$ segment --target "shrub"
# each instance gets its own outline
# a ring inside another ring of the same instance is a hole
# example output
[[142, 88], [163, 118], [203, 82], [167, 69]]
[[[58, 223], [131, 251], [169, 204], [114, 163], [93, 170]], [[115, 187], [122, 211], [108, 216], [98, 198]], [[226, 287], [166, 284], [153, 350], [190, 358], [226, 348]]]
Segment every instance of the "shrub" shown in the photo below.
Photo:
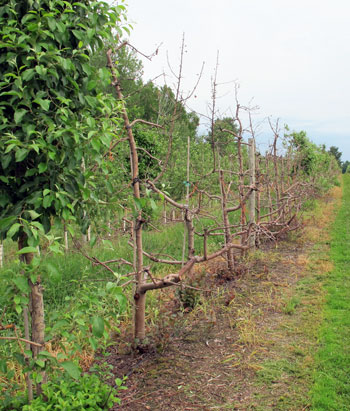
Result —
[[116, 396], [119, 389], [125, 389], [122, 380], [116, 378], [116, 389], [103, 382], [94, 374], [84, 374], [79, 380], [65, 379], [51, 381], [43, 385], [43, 395], [32, 401], [30, 405], [26, 405], [21, 409], [24, 411], [68, 410], [70, 411], [79, 410], [79, 411], [87, 409], [96, 410], [110, 409], [116, 403], [120, 404], [120, 399]]

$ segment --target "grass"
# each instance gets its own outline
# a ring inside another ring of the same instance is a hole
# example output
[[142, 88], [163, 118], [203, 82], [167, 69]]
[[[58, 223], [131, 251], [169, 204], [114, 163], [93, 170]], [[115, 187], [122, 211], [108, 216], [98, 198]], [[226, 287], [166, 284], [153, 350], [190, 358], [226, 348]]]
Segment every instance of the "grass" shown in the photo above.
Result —
[[[255, 360], [257, 368], [256, 375], [253, 381], [254, 390], [252, 394], [255, 400], [250, 399], [249, 409], [260, 410], [297, 410], [310, 409], [310, 390], [314, 383], [315, 357], [318, 348], [320, 327], [323, 320], [323, 313], [322, 309], [325, 303], [325, 291], [323, 287], [333, 268], [333, 264], [330, 258], [330, 238], [329, 233], [335, 211], [339, 208], [341, 192], [340, 188], [335, 188], [329, 197], [336, 201], [317, 201], [312, 210], [307, 210], [304, 215], [305, 225], [302, 235], [290, 236], [288, 245], [290, 252], [295, 248], [301, 250], [297, 253], [288, 255], [288, 251], [280, 254], [279, 259], [275, 263], [280, 276], [277, 283], [283, 285], [273, 289], [270, 298], [270, 309], [275, 309], [276, 313], [272, 321], [268, 321], [264, 330], [260, 330], [260, 339], [266, 350], [262, 355], [258, 354]], [[262, 295], [261, 300], [267, 304], [268, 300], [267, 295]], [[256, 304], [261, 299], [258, 294], [255, 299]], [[275, 274], [271, 272], [267, 277], [271, 275], [273, 280]], [[264, 257], [270, 260], [273, 256], [272, 251], [270, 257]], [[258, 276], [260, 281], [266, 278]], [[333, 408], [318, 408], [326, 410]]]
[[331, 257], [334, 267], [325, 284], [327, 296], [324, 312], [324, 318], [319, 337], [320, 348], [316, 358], [315, 384], [312, 389], [312, 410], [348, 410], [350, 402], [350, 382], [349, 378], [350, 372], [350, 292], [350, 223], [350, 175], [344, 175], [344, 191], [342, 205], [334, 223], [331, 238]]
[[286, 302], [284, 307], [283, 310], [284, 313], [287, 314], [291, 315], [295, 313], [296, 308], [300, 305], [300, 300], [297, 296], [293, 296], [287, 301]]

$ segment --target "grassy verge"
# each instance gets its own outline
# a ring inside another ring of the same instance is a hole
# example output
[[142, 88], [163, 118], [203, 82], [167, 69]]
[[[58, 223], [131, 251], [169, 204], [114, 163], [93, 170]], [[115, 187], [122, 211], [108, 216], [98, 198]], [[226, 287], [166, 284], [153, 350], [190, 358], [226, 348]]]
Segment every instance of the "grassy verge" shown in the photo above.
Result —
[[330, 228], [341, 202], [341, 188], [335, 187], [328, 197], [315, 203], [314, 208], [305, 214], [304, 230], [293, 238], [293, 234], [284, 246], [279, 247], [279, 260], [276, 269], [274, 283], [280, 285], [273, 288], [272, 300], [274, 312], [266, 313], [263, 326], [260, 333], [265, 351], [264, 355], [256, 355], [256, 377], [253, 381], [253, 389], [246, 403], [247, 409], [262, 410], [270, 409], [279, 410], [298, 410], [310, 409], [310, 400], [309, 391], [313, 385], [315, 365], [315, 353], [318, 348], [319, 330], [323, 320], [323, 307], [325, 303], [325, 292], [324, 285], [333, 269], [333, 265], [330, 256]]
[[344, 191], [342, 205], [334, 223], [331, 240], [331, 257], [334, 267], [325, 285], [327, 296], [324, 312], [324, 319], [320, 333], [320, 348], [316, 358], [315, 384], [312, 390], [312, 410], [348, 410], [350, 406], [350, 318], [350, 218], [350, 175], [344, 175]]

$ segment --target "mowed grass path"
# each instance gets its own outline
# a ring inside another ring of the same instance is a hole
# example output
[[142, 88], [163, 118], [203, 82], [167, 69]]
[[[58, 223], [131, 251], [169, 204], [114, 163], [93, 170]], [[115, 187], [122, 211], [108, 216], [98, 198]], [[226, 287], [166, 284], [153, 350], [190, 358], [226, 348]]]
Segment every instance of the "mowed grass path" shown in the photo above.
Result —
[[312, 410], [350, 410], [350, 175], [344, 175], [343, 180], [344, 187], [342, 205], [334, 222], [331, 239], [331, 257], [334, 267], [325, 284], [325, 288], [327, 295], [324, 311], [324, 318], [320, 332], [320, 348], [316, 356], [315, 382], [311, 392], [312, 398]]

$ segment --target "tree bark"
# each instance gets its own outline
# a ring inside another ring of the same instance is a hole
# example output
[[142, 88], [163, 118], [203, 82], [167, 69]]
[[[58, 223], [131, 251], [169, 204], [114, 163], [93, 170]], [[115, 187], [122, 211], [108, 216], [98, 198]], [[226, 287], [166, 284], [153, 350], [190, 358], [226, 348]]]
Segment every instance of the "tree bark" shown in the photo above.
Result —
[[[29, 311], [31, 318], [31, 341], [41, 345], [40, 346], [30, 345], [32, 356], [35, 360], [40, 352], [44, 349], [45, 325], [44, 312], [43, 289], [40, 276], [38, 275], [35, 284], [29, 278], [28, 283], [30, 288], [29, 303]], [[18, 249], [20, 250], [27, 246], [27, 235], [23, 232], [18, 239]], [[21, 255], [21, 261], [27, 264], [31, 263], [34, 257], [33, 253], [26, 253]], [[36, 385], [36, 394], [39, 396], [42, 392], [42, 383], [45, 383], [47, 378], [45, 370], [41, 373], [43, 377], [42, 382]], [[24, 313], [25, 317], [25, 334], [29, 334], [28, 310], [26, 309]], [[31, 384], [30, 377], [27, 377], [28, 396], [29, 398], [31, 389], [29, 386]], [[29, 335], [25, 335], [26, 339], [28, 339]]]
[[[225, 245], [231, 244], [231, 232], [229, 227], [230, 225], [227, 207], [227, 197], [224, 184], [224, 174], [222, 170], [219, 170], [219, 181], [221, 192], [221, 207], [223, 223], [224, 227], [225, 239]], [[233, 249], [229, 248], [227, 251], [227, 267], [232, 273], [234, 269], [234, 262]]]
[[[142, 217], [142, 212], [140, 209], [134, 223], [134, 229], [136, 248], [136, 287], [134, 297], [135, 307], [135, 314], [134, 335], [138, 344], [141, 344], [145, 337], [145, 302], [146, 298], [145, 293], [140, 291], [140, 288], [144, 282], [143, 261], [142, 232], [142, 226], [144, 221]], [[122, 115], [128, 139], [130, 152], [131, 174], [132, 177], [133, 197], [136, 201], [140, 199], [139, 163], [137, 149], [132, 129], [124, 102], [124, 100], [120, 84], [115, 74], [114, 67], [111, 57], [112, 50], [107, 51], [108, 64], [111, 70], [113, 78], [113, 83], [119, 99], [122, 105]]]

